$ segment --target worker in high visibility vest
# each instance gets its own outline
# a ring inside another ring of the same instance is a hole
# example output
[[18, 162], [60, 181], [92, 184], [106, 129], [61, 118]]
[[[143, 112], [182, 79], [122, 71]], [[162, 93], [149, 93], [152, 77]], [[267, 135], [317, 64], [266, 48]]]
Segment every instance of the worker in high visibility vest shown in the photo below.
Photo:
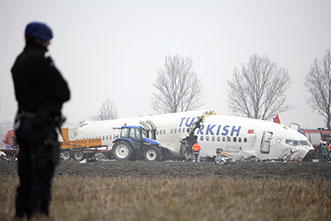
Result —
[[192, 150], [195, 157], [195, 162], [197, 162], [201, 148], [199, 144], [197, 142], [192, 146]]
[[321, 147], [322, 161], [327, 161], [328, 159], [328, 154], [329, 150], [328, 149], [327, 143], [325, 140], [323, 144]]

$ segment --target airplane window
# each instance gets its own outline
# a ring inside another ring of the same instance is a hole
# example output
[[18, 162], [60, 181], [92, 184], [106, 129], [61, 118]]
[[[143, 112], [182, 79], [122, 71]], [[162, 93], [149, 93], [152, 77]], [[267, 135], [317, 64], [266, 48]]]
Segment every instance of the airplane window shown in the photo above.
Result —
[[217, 138], [218, 143], [219, 141], [220, 143], [220, 139], [221, 140], [219, 136]]
[[289, 145], [293, 146], [293, 140], [287, 139], [286, 139], [285, 143]]
[[224, 137], [222, 137], [222, 141], [225, 142], [226, 140], [226, 138]]
[[105, 140], [105, 137], [103, 135], [102, 140]]
[[293, 146], [299, 146], [299, 142], [297, 140], [293, 140]]
[[179, 128], [178, 131], [178, 133], [181, 133], [181, 128]]
[[237, 137], [233, 137], [233, 142], [237, 142]]
[[156, 130], [156, 135], [158, 135], [158, 130]]
[[108, 140], [108, 134], [106, 137], [106, 140]]
[[212, 136], [212, 141], [215, 141], [215, 136]]
[[244, 138], [244, 142], [246, 143], [247, 142], [247, 138]]
[[238, 142], [242, 142], [242, 138], [240, 136], [238, 139]]
[[173, 129], [171, 129], [170, 131], [171, 135], [173, 133]]
[[200, 139], [202, 142], [204, 140], [203, 136], [201, 136]]
[[206, 141], [209, 141], [209, 136], [206, 136]]
[[164, 128], [163, 132], [164, 136], [166, 132]]
[[115, 133], [113, 136], [113, 139], [115, 139], [116, 135], [115, 137]]
[[227, 141], [230, 142], [231, 142], [231, 137], [227, 137]]
[[298, 142], [303, 146], [309, 146], [309, 145], [308, 141], [303, 140]]
[[162, 135], [162, 130], [160, 130], [160, 135]]
[[174, 132], [175, 133], [177, 133], [177, 129], [175, 127]]
[[187, 132], [191, 131], [189, 130], [191, 129], [187, 128]]

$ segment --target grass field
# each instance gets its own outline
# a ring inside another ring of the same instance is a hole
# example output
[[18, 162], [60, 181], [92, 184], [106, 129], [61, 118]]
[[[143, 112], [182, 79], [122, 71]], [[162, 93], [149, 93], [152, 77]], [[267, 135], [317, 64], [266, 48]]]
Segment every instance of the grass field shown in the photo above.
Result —
[[[181, 220], [185, 221], [200, 220], [324, 220], [330, 220], [331, 202], [330, 196], [331, 188], [331, 181], [323, 179], [312, 180], [278, 179], [241, 179], [212, 177], [202, 178], [180, 178], [168, 179], [134, 178], [87, 177], [62, 175], [55, 178], [53, 184], [53, 200], [51, 204], [51, 215], [50, 220], [160, 220]], [[17, 176], [0, 177], [0, 220], [12, 220], [14, 212], [14, 201], [15, 189], [18, 183]]]

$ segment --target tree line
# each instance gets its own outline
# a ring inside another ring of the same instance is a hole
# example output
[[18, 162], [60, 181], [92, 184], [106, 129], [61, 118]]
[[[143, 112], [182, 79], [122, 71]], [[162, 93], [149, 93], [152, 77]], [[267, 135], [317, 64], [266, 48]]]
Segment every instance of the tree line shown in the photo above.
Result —
[[[227, 81], [228, 98], [228, 106], [233, 114], [250, 118], [266, 120], [274, 116], [278, 113], [282, 113], [292, 108], [286, 101], [286, 93], [291, 84], [291, 79], [288, 70], [271, 61], [267, 56], [260, 56], [256, 54], [250, 57], [247, 63], [233, 69], [232, 79]], [[202, 107], [201, 98], [202, 86], [201, 81], [193, 68], [193, 60], [187, 57], [185, 58], [176, 55], [174, 56], [166, 56], [164, 66], [156, 70], [157, 77], [153, 86], [155, 90], [152, 96], [152, 110], [158, 113], [173, 113], [194, 110]], [[328, 49], [321, 59], [315, 59], [305, 78], [305, 87], [309, 96], [306, 101], [312, 109], [320, 114], [324, 118], [326, 127], [331, 130], [331, 51]], [[98, 120], [104, 120], [113, 119], [117, 118], [117, 112], [114, 103], [108, 98], [102, 104], [98, 113]]]

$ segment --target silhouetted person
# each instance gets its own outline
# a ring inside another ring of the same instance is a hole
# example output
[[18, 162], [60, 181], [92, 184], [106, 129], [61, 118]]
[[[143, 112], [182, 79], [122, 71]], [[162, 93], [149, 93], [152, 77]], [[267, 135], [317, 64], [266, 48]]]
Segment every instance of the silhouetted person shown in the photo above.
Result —
[[49, 205], [51, 198], [51, 184], [55, 167], [59, 160], [59, 145], [55, 128], [60, 126], [62, 120], [61, 113], [62, 106], [65, 101], [69, 100], [70, 94], [67, 83], [56, 68], [51, 58], [48, 54], [47, 49], [53, 36], [51, 29], [45, 24], [37, 22], [32, 22], [27, 25], [25, 31], [25, 37], [26, 45], [23, 51], [17, 58], [11, 71], [14, 83], [16, 99], [18, 103], [18, 110], [15, 121], [15, 130], [17, 141], [20, 147], [18, 159], [18, 172], [20, 184], [17, 189], [16, 196], [16, 217], [20, 218], [27, 215], [28, 219], [35, 215], [39, 214], [48, 216], [49, 212]]
[[321, 148], [323, 144], [324, 141], [320, 141], [319, 147], [318, 145], [315, 151], [315, 157], [319, 160], [321, 160], [322, 159]]

